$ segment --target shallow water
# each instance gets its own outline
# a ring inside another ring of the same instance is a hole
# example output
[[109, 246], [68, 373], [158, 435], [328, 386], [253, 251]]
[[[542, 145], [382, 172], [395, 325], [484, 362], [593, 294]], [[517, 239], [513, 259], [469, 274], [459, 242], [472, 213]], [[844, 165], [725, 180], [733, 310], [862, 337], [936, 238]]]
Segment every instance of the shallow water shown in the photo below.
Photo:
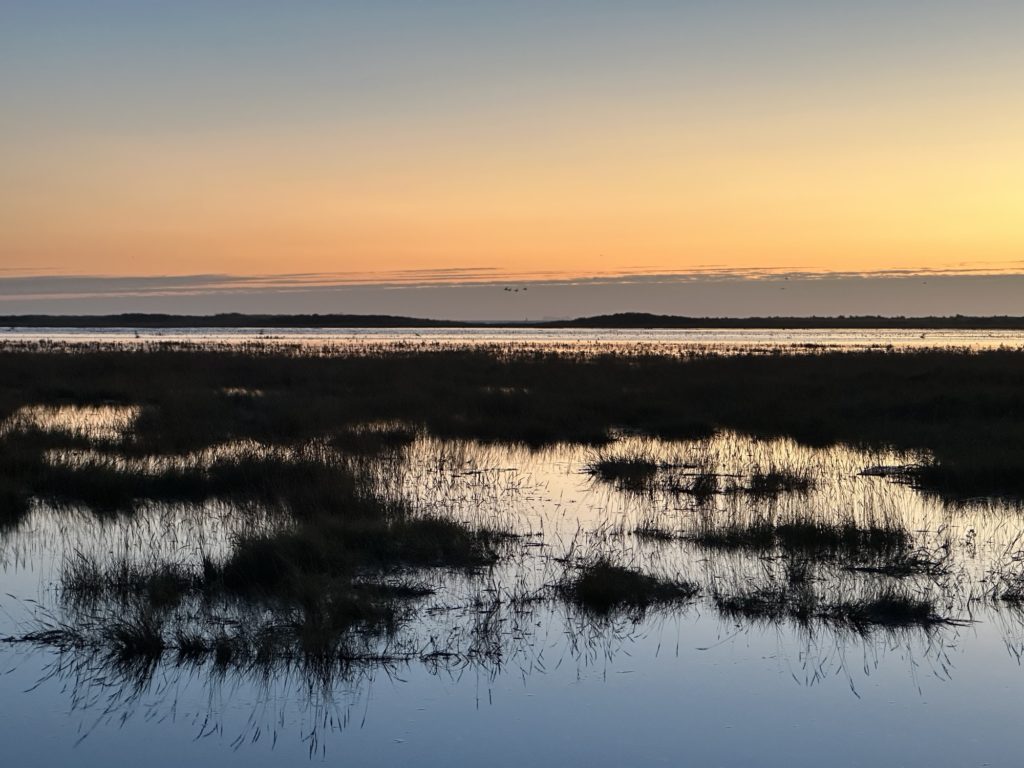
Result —
[[[984, 598], [989, 574], [1015, 552], [1023, 512], [1014, 504], [988, 500], [952, 504], [865, 469], [913, 464], [927, 457], [840, 447], [812, 449], [787, 440], [759, 440], [724, 433], [709, 440], [668, 442], [624, 436], [605, 453], [646, 453], [679, 474], [700, 465], [741, 489], [753, 467], [806, 470], [816, 480], [813, 489], [760, 498], [738, 491], [697, 499], [662, 485], [636, 492], [598, 480], [584, 470], [598, 452], [578, 445], [540, 449], [421, 438], [377, 463], [378, 492], [408, 498], [418, 511], [508, 527], [524, 535], [515, 553], [488, 575], [427, 575], [436, 588], [404, 636], [419, 645], [466, 642], [465, 627], [483, 614], [471, 601], [485, 589], [528, 594], [557, 578], [567, 553], [607, 552], [648, 572], [694, 579], [706, 587], [754, 578], [772, 564], [761, 554], [705, 551], [686, 541], [649, 541], [632, 534], [639, 525], [686, 533], [707, 516], [722, 521], [760, 515], [895, 520], [916, 533], [922, 543], [950, 551], [951, 571], [941, 578], [912, 578], [914, 588], [935, 596], [954, 625], [866, 633], [788, 622], [761, 623], [724, 617], [705, 596], [686, 606], [598, 622], [561, 602], [543, 601], [521, 609], [492, 605], [499, 653], [357, 667], [323, 687], [294, 667], [260, 674], [180, 666], [170, 657], [140, 676], [73, 650], [64, 654], [20, 645], [0, 645], [0, 733], [11, 765], [113, 765], [136, 761], [152, 765], [280, 765], [312, 760], [364, 765], [825, 765], [1017, 765], [1022, 744], [1015, 708], [1023, 688], [1024, 613]], [[228, 504], [153, 506], [134, 516], [98, 519], [87, 510], [36, 508], [16, 530], [2, 533], [0, 636], [31, 627], [35, 616], [62, 616], [56, 588], [63, 564], [78, 551], [102, 556], [160, 554], [185, 561], [226, 548], [234, 531], [254, 523]], [[57, 431], [88, 423], [95, 412], [51, 414], [33, 424]], [[828, 573], [822, 587], [837, 594], [860, 588], [868, 575]], [[162, 461], [201, 461], [202, 457], [169, 457]], [[71, 453], [53, 460], [82, 460]]]
[[405, 349], [444, 349], [474, 347], [506, 347], [579, 353], [621, 351], [637, 353], [686, 354], [706, 352], [773, 351], [802, 351], [953, 348], [975, 349], [1024, 348], [1024, 330], [795, 329], [791, 330], [765, 329], [525, 329], [484, 327], [459, 329], [287, 328], [239, 329], [235, 328], [183, 329], [148, 329], [120, 328], [102, 329], [58, 328], [50, 329], [16, 328], [0, 329], [0, 342], [25, 343], [44, 341], [56, 344], [96, 344], [116, 346], [146, 346], [154, 344], [197, 344], [205, 346], [249, 346], [254, 344], [305, 349], [321, 353]]

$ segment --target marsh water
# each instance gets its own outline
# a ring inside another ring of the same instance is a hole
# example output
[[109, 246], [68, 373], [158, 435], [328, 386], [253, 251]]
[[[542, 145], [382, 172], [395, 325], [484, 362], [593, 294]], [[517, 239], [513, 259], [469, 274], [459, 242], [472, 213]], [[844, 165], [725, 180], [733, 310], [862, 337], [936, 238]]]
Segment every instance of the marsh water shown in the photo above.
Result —
[[289, 347], [325, 353], [337, 352], [478, 347], [536, 349], [545, 351], [679, 354], [737, 352], [808, 352], [836, 350], [868, 350], [950, 348], [973, 349], [1024, 348], [1024, 332], [1015, 330], [874, 329], [550, 329], [481, 327], [428, 329], [376, 328], [252, 328], [156, 329], [134, 328], [0, 328], [0, 342], [29, 344], [39, 342], [55, 345], [93, 344], [124, 347], [187, 344], [207, 346], [253, 346]]
[[[931, 765], [1018, 765], [1023, 744], [1017, 708], [1024, 693], [1024, 612], [991, 597], [999, 577], [1018, 563], [1023, 512], [1014, 502], [986, 499], [947, 500], [914, 488], [901, 470], [927, 460], [927, 456], [842, 446], [811, 448], [786, 439], [760, 440], [728, 432], [700, 440], [662, 441], [624, 433], [608, 446], [555, 445], [540, 449], [418, 436], [408, 444], [360, 461], [382, 495], [405, 499], [414, 509], [516, 533], [507, 556], [490, 569], [419, 573], [432, 589], [391, 644], [390, 660], [348, 666], [326, 679], [292, 664], [244, 668], [182, 663], [170, 653], [141, 668], [83, 648], [54, 649], [19, 643], [0, 645], [0, 733], [9, 765], [296, 765], [307, 761], [357, 765]], [[914, 545], [942, 567], [899, 577], [826, 565], [813, 578], [825, 599], [858, 594], [888, 580], [931, 600], [946, 621], [925, 626], [857, 628], [815, 622], [737, 617], [717, 609], [713, 595], [776, 578], [780, 560], [775, 552], [701, 547], [692, 536], [706, 524], [811, 518], [824, 521], [885, 522], [913, 532]], [[0, 533], [0, 637], [73, 620], [75, 608], [61, 597], [61, 576], [76, 558], [168, 558], [185, 563], [224, 552], [240, 529], [265, 524], [228, 502], [194, 505], [153, 503], [131, 515], [98, 515], [87, 508], [36, 506], [17, 526]], [[689, 602], [595, 617], [563, 601], [546, 599], [544, 591], [580, 553], [598, 553], [648, 573], [694, 581], [702, 592]], [[138, 416], [130, 407], [23, 408], [2, 429], [34, 428], [115, 440]], [[600, 458], [640, 455], [656, 465], [658, 481], [639, 486], [603, 479], [590, 470]], [[239, 451], [274, 451], [270, 446], [223, 444], [198, 455], [135, 459], [158, 472], [162, 463], [200, 463]], [[758, 494], [749, 491], [752, 472], [782, 470], [810, 479], [803, 486]], [[710, 493], [678, 492], [698, 469], [717, 478]], [[88, 452], [68, 450], [49, 457], [55, 463], [89, 462]]]

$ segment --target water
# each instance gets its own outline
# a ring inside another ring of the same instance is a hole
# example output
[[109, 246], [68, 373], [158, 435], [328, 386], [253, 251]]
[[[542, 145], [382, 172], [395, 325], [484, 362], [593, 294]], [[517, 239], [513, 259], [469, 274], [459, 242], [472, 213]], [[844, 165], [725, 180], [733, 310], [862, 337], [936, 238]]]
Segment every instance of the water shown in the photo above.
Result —
[[196, 344], [207, 346], [250, 346], [254, 344], [305, 349], [322, 353], [403, 349], [443, 349], [473, 347], [508, 347], [554, 351], [624, 351], [640, 353], [681, 354], [705, 352], [772, 351], [802, 351], [952, 348], [975, 349], [1024, 348], [1024, 330], [1002, 330], [808, 329], [804, 330], [740, 329], [657, 330], [468, 328], [462, 329], [382, 329], [348, 328], [331, 329], [287, 328], [242, 329], [232, 328], [188, 329], [145, 329], [123, 328], [97, 329], [65, 328], [44, 329], [0, 328], [0, 343], [29, 344], [43, 341], [51, 345], [98, 344], [110, 346], [138, 346]]
[[[705, 586], [755, 578], [774, 565], [759, 554], [708, 551], [686, 541], [651, 542], [632, 533], [643, 524], [685, 534], [707, 515], [719, 520], [760, 514], [894, 520], [916, 532], [921, 543], [949, 550], [952, 567], [945, 577], [912, 579], [914, 588], [935, 596], [955, 625], [860, 634], [826, 626], [755, 622], [724, 617], [706, 595], [690, 605], [598, 622], [560, 601], [542, 601], [520, 612], [498, 609], [499, 656], [400, 662], [353, 668], [324, 688], [297, 669], [219, 671], [164, 660], [142, 675], [72, 649], [63, 654], [21, 645], [0, 646], [0, 732], [9, 765], [283, 765], [313, 761], [371, 766], [536, 765], [1018, 765], [1022, 745], [1016, 709], [1023, 689], [1024, 616], [1010, 607], [982, 599], [990, 573], [1015, 551], [1021, 508], [991, 499], [954, 504], [863, 469], [909, 465], [927, 457], [881, 450], [821, 449], [724, 433], [708, 440], [668, 442], [625, 436], [607, 450], [613, 455], [645, 452], [680, 474], [704, 466], [741, 489], [753, 467], [807, 471], [816, 482], [810, 491], [756, 498], [739, 490], [697, 499], [660, 484], [638, 493], [601, 481], [584, 470], [598, 455], [584, 446], [555, 446], [541, 450], [423, 437], [377, 464], [378, 491], [407, 498], [421, 512], [509, 526], [524, 535], [521, 548], [490, 576], [430, 575], [437, 589], [407, 633], [422, 645], [465, 624], [474, 613], [468, 601], [489, 583], [511, 592], [541, 589], [561, 572], [560, 558], [573, 551], [608, 552], [651, 573], [695, 579]], [[154, 505], [132, 517], [97, 517], [88, 511], [37, 506], [16, 530], [3, 532], [0, 553], [3, 587], [0, 636], [31, 627], [34, 615], [65, 615], [56, 589], [64, 563], [77, 552], [104, 556], [158, 554], [186, 559], [227, 548], [243, 517], [229, 504]], [[111, 438], [130, 426], [131, 410], [72, 409], [20, 412], [11, 418], [57, 432]], [[869, 576], [828, 571], [821, 586], [829, 595], [855, 589]], [[196, 456], [166, 457], [163, 462], [197, 462], [251, 447], [228, 444]], [[81, 451], [55, 455], [54, 461], [86, 461]]]

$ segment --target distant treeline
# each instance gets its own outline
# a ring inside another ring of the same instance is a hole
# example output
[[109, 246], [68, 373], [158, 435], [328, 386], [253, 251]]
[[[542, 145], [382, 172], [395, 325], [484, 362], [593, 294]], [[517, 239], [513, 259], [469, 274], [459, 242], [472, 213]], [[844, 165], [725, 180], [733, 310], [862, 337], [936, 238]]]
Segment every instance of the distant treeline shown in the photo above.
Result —
[[870, 329], [874, 328], [913, 329], [1016, 330], [1024, 329], [1024, 317], [1006, 316], [968, 316], [890, 317], [873, 315], [820, 317], [762, 317], [730, 318], [690, 317], [641, 313], [621, 313], [533, 324], [538, 327], [569, 328], [729, 329], [750, 328], [777, 329]]
[[621, 313], [552, 321], [522, 322], [466, 322], [385, 315], [319, 314], [253, 314], [227, 313], [211, 315], [182, 315], [129, 313], [113, 315], [16, 315], [0, 316], [0, 327], [70, 328], [464, 328], [477, 327], [500, 328], [657, 329], [882, 329], [1024, 330], [1024, 317], [1004, 316], [885, 317], [876, 315], [821, 317], [755, 317], [737, 318], [691, 317], [642, 313]]

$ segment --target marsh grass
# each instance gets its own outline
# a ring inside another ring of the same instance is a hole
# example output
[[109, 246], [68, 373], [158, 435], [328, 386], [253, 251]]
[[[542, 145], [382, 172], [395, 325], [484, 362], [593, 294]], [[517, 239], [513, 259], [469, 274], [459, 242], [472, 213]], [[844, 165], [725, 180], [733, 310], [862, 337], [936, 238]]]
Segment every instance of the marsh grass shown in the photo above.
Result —
[[694, 529], [678, 531], [670, 529], [654, 518], [645, 520], [631, 532], [640, 540], [662, 543], [681, 541], [689, 542], [705, 550], [808, 559], [837, 566], [845, 570], [880, 575], [898, 579], [924, 575], [936, 579], [949, 574], [952, 568], [952, 548], [949, 542], [931, 546], [917, 542], [914, 535], [895, 519], [887, 517], [858, 520], [851, 516], [835, 515], [829, 517], [818, 511], [806, 510], [801, 514], [779, 518], [749, 510], [739, 514], [735, 510], [724, 517], [719, 511], [701, 514]]
[[[682, 496], [690, 527], [638, 526], [636, 535], [666, 541], [685, 538], [702, 549], [767, 561], [784, 558], [783, 574], [734, 583], [710, 582], [703, 589], [723, 615], [754, 620], [793, 620], [853, 628], [926, 627], [943, 622], [931, 597], [886, 579], [938, 574], [943, 556], [921, 548], [895, 518], [859, 519], [839, 514], [774, 514], [774, 505], [810, 492], [819, 480], [808, 468], [749, 463], [737, 474], [707, 460], [609, 448], [615, 431], [668, 438], [703, 436], [725, 429], [760, 438], [786, 435], [814, 447], [839, 443], [926, 452], [930, 459], [905, 470], [904, 479], [945, 498], [1024, 492], [1024, 452], [1018, 439], [1024, 424], [1024, 354], [1007, 352], [705, 357], [585, 356], [454, 351], [332, 356], [256, 348], [219, 351], [154, 347], [141, 350], [1, 351], [0, 412], [66, 414], [78, 407], [117, 405], [133, 415], [116, 430], [98, 433], [24, 420], [0, 435], [0, 525], [16, 526], [36, 501], [130, 518], [154, 505], [223, 502], [245, 513], [269, 512], [269, 525], [237, 529], [223, 558], [94, 560], [76, 556], [67, 562], [60, 586], [74, 621], [40, 628], [25, 640], [148, 663], [172, 655], [182, 664], [210, 664], [223, 668], [268, 668], [294, 659], [325, 676], [339, 664], [462, 655], [497, 659], [507, 638], [500, 607], [477, 594], [459, 630], [474, 637], [467, 650], [390, 645], [419, 600], [430, 595], [425, 573], [481, 574], [493, 569], [517, 543], [510, 530], [467, 524], [442, 503], [425, 511], [401, 496], [394, 458], [424, 438], [548, 446], [563, 442], [599, 447], [586, 472], [633, 494]], [[658, 577], [623, 558], [596, 556], [571, 563], [545, 596], [598, 616], [639, 615], [652, 606], [680, 606], [698, 595], [697, 583]], [[1021, 600], [1024, 581], [1007, 572], [1000, 593], [1005, 600]], [[826, 565], [871, 587], [850, 592]], [[476, 509], [491, 490], [477, 488], [463, 502]]]
[[765, 519], [756, 519], [743, 523], [734, 520], [724, 525], [715, 526], [706, 524], [698, 531], [685, 537], [701, 546], [709, 548], [766, 551], [777, 549], [785, 552], [807, 554], [819, 557], [840, 557], [855, 562], [861, 559], [885, 559], [903, 554], [912, 541], [911, 533], [894, 524], [870, 523], [859, 525], [851, 520], [822, 520], [809, 515], [804, 519], [776, 521]]
[[641, 611], [652, 606], [678, 604], [691, 600], [699, 594], [700, 589], [696, 584], [686, 581], [665, 579], [646, 574], [636, 569], [618, 564], [605, 554], [587, 559], [567, 569], [557, 586], [558, 594], [573, 604], [595, 614], [606, 615], [619, 610]]
[[643, 492], [649, 490], [659, 471], [666, 466], [649, 452], [636, 452], [625, 455], [613, 455], [601, 452], [584, 466], [584, 471], [588, 474], [623, 490], [635, 492]]
[[715, 604], [722, 613], [729, 617], [773, 622], [788, 619], [806, 625], [815, 620], [831, 626], [847, 627], [860, 631], [868, 631], [877, 627], [903, 628], [908, 627], [929, 627], [950, 622], [937, 615], [934, 601], [893, 590], [890, 588], [869, 596], [851, 600], [839, 600], [832, 602], [822, 602], [816, 598], [803, 594], [796, 597], [789, 592], [773, 590], [753, 590], [736, 595], [720, 595], [715, 597]]
[[807, 493], [816, 485], [810, 469], [769, 468], [753, 467], [748, 475], [725, 474], [708, 465], [707, 457], [690, 458], [683, 456], [670, 458], [660, 457], [651, 448], [641, 447], [625, 451], [601, 449], [582, 467], [585, 473], [622, 491], [640, 495], [653, 495], [662, 493], [672, 496], [688, 495], [699, 503], [706, 504], [717, 494], [744, 495], [758, 499], [772, 499], [784, 494]]
[[207, 462], [197, 458], [169, 462], [135, 461], [112, 454], [88, 454], [65, 461], [44, 456], [30, 468], [23, 479], [33, 495], [57, 506], [83, 505], [99, 513], [132, 512], [149, 503], [181, 503], [198, 505], [213, 499], [258, 504], [263, 508], [276, 509], [299, 519], [342, 509], [349, 515], [374, 514], [379, 504], [362, 493], [348, 463], [313, 443], [289, 449], [283, 453], [248, 446], [230, 456], [218, 456]]
[[[607, 443], [611, 430], [622, 429], [669, 438], [703, 436], [723, 428], [763, 436], [787, 435], [809, 444], [883, 445], [931, 454], [933, 460], [911, 470], [917, 485], [947, 497], [1024, 493], [1024, 451], [1017, 438], [1024, 423], [1024, 353], [940, 351], [718, 356], [567, 355], [491, 350], [402, 351], [328, 356], [258, 347], [213, 350], [152, 347], [134, 351], [79, 347], [68, 350], [39, 345], [29, 352], [8, 346], [0, 350], [0, 366], [8, 374], [0, 384], [0, 401], [9, 414], [25, 407], [115, 404], [139, 408], [121, 448], [138, 454], [194, 451], [235, 439], [292, 444], [376, 422], [402, 423], [434, 435], [543, 445], [560, 442]], [[260, 393], [258, 397], [226, 394], [239, 391]]]
[[[379, 494], [381, 465], [345, 461], [332, 450], [307, 447], [285, 452], [251, 453], [182, 466], [175, 462], [146, 469], [112, 463], [111, 470], [133, 490], [118, 498], [132, 501], [124, 510], [134, 510], [142, 490], [148, 501], [226, 499], [235, 504], [236, 528], [223, 557], [149, 553], [144, 542], [134, 542], [122, 555], [98, 557], [76, 552], [65, 559], [57, 589], [63, 605], [73, 619], [49, 633], [26, 634], [26, 642], [53, 640], [79, 645], [122, 659], [136, 655], [141, 665], [173, 651], [180, 663], [207, 663], [223, 666], [273, 662], [273, 657], [302, 658], [325, 673], [333, 665], [362, 653], [370, 657], [375, 640], [391, 637], [410, 615], [412, 603], [433, 593], [416, 575], [436, 570], [469, 572], [489, 568], [516, 539], [510, 532], [464, 523], [429, 513], [416, 513], [400, 498]], [[61, 498], [86, 496], [79, 483], [98, 482], [87, 475], [92, 463], [74, 466], [75, 485], [62, 486]], [[248, 504], [270, 514], [259, 521], [246, 511]], [[223, 614], [250, 617], [225, 623]], [[185, 489], [173, 487], [183, 477]]]
[[774, 497], [784, 493], [808, 493], [814, 486], [815, 482], [809, 470], [800, 471], [776, 468], [766, 470], [757, 469], [750, 474], [748, 485], [742, 490], [751, 495], [757, 497]]
[[1007, 543], [999, 563], [986, 575], [986, 580], [989, 584], [988, 595], [998, 601], [1017, 607], [1024, 607], [1024, 533], [1019, 533]]
[[116, 601], [126, 603], [137, 599], [156, 610], [176, 606], [189, 593], [201, 590], [204, 584], [202, 571], [196, 571], [178, 563], [152, 559], [147, 562], [136, 562], [123, 557], [116, 557], [103, 561], [76, 551], [63, 564], [59, 586], [62, 596], [75, 606], [96, 606], [105, 601]]
[[723, 615], [729, 618], [772, 623], [792, 621], [804, 626], [820, 625], [866, 632], [879, 628], [925, 628], [955, 622], [939, 615], [935, 600], [925, 592], [918, 593], [907, 587], [874, 581], [859, 589], [842, 582], [826, 581], [819, 572], [821, 564], [810, 557], [781, 557], [781, 569], [764, 568], [758, 578], [727, 583], [716, 579], [711, 594], [712, 602]]
[[393, 570], [397, 568], [444, 568], [471, 569], [489, 566], [497, 561], [499, 548], [509, 540], [509, 535], [483, 529], [474, 530], [458, 523], [433, 517], [411, 519], [350, 521], [343, 518], [321, 518], [281, 532], [240, 537], [235, 543], [228, 559], [206, 575], [207, 583], [220, 583], [237, 594], [300, 594], [309, 580], [343, 580], [348, 583], [371, 569]]

